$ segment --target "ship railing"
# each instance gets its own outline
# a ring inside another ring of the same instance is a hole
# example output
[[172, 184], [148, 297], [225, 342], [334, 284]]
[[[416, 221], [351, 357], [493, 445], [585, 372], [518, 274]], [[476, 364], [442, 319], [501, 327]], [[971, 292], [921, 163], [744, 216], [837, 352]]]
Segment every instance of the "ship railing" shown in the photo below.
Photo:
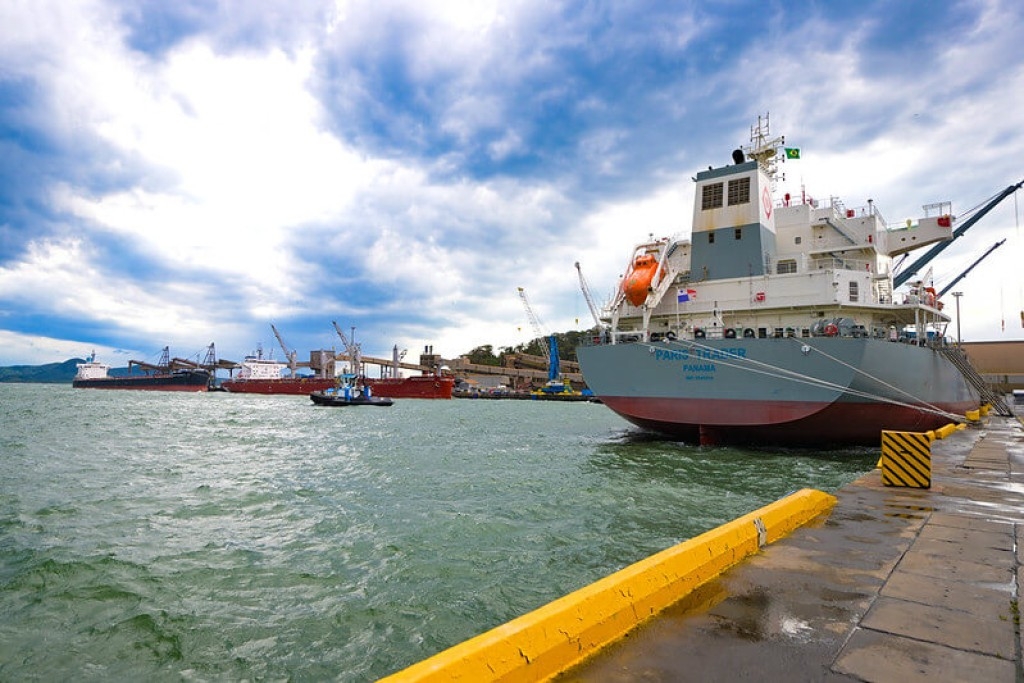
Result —
[[877, 218], [878, 222], [882, 225], [888, 225], [880, 212], [870, 199], [867, 205], [853, 208], [847, 208], [840, 198], [833, 196], [829, 198], [829, 207], [834, 218], [843, 219], [849, 219], [858, 216], [872, 216]]
[[846, 270], [863, 272], [870, 271], [873, 262], [869, 260], [857, 259], [844, 259], [832, 257], [830, 258], [814, 258], [809, 265], [811, 270]]

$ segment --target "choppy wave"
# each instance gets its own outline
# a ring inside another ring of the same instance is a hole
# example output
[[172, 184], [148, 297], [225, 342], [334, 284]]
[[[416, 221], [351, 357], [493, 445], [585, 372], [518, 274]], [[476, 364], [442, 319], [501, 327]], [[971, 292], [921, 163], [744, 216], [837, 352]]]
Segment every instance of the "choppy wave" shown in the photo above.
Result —
[[824, 456], [693, 447], [643, 436], [599, 404], [400, 400], [388, 411], [314, 409], [305, 398], [89, 391], [41, 385], [0, 385], [0, 632], [0, 680], [176, 680], [277, 679], [362, 681], [378, 678], [554, 599], [608, 573], [805, 486], [833, 490], [874, 465], [874, 453], [851, 451]]

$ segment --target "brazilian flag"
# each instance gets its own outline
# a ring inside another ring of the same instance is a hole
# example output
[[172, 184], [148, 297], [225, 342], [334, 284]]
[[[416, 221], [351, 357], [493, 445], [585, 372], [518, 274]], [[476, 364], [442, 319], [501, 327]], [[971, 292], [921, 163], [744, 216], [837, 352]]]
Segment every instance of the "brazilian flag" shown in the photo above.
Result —
[[785, 157], [788, 159], [800, 159], [800, 148], [785, 148]]

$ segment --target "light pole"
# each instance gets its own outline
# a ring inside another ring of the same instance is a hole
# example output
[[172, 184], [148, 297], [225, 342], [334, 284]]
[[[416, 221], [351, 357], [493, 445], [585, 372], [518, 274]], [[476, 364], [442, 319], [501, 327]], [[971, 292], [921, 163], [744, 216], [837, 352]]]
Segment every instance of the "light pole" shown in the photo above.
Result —
[[960, 299], [963, 293], [958, 291], [952, 293], [956, 300], [957, 331], [957, 346], [961, 348], [961, 335], [960, 312]]

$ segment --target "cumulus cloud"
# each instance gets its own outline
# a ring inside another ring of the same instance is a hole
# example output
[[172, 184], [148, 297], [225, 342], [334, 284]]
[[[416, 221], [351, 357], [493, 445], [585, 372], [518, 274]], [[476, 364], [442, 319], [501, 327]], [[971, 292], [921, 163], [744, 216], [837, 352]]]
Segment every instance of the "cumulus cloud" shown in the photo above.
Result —
[[[259, 1], [207, 5], [86, 0], [9, 4], [0, 10], [0, 108], [4, 154], [0, 163], [0, 322], [20, 347], [40, 355], [70, 340], [141, 349], [214, 340], [231, 356], [249, 351], [275, 321], [299, 350], [331, 343], [330, 319], [361, 328], [367, 348], [432, 344], [451, 356], [482, 344], [513, 345], [531, 338], [515, 288], [522, 285], [551, 330], [590, 326], [573, 265], [579, 260], [598, 299], [608, 299], [635, 241], [690, 231], [692, 175], [744, 143], [757, 115], [770, 111], [774, 130], [805, 151], [799, 162], [785, 165], [780, 191], [839, 197], [853, 207], [872, 199], [892, 223], [918, 215], [922, 203], [949, 200], [958, 214], [1020, 177], [1011, 150], [1021, 148], [1024, 114], [1012, 106], [1024, 85], [1024, 62], [1017, 47], [1023, 12], [1003, 0], [936, 8], [909, 18], [903, 6], [764, 8], [762, 30], [753, 32], [737, 7], [518, 2], [303, 1], [282, 9]], [[965, 297], [978, 305], [970, 336], [1001, 338], [1004, 313], [1024, 306], [1023, 293], [997, 282], [985, 269], [963, 283]], [[1021, 256], [1015, 207], [1007, 204], [985, 219], [986, 228], [937, 265], [936, 272], [951, 273], [999, 233], [1011, 240], [992, 260]], [[950, 24], [959, 27], [956, 40], [936, 39]]]

